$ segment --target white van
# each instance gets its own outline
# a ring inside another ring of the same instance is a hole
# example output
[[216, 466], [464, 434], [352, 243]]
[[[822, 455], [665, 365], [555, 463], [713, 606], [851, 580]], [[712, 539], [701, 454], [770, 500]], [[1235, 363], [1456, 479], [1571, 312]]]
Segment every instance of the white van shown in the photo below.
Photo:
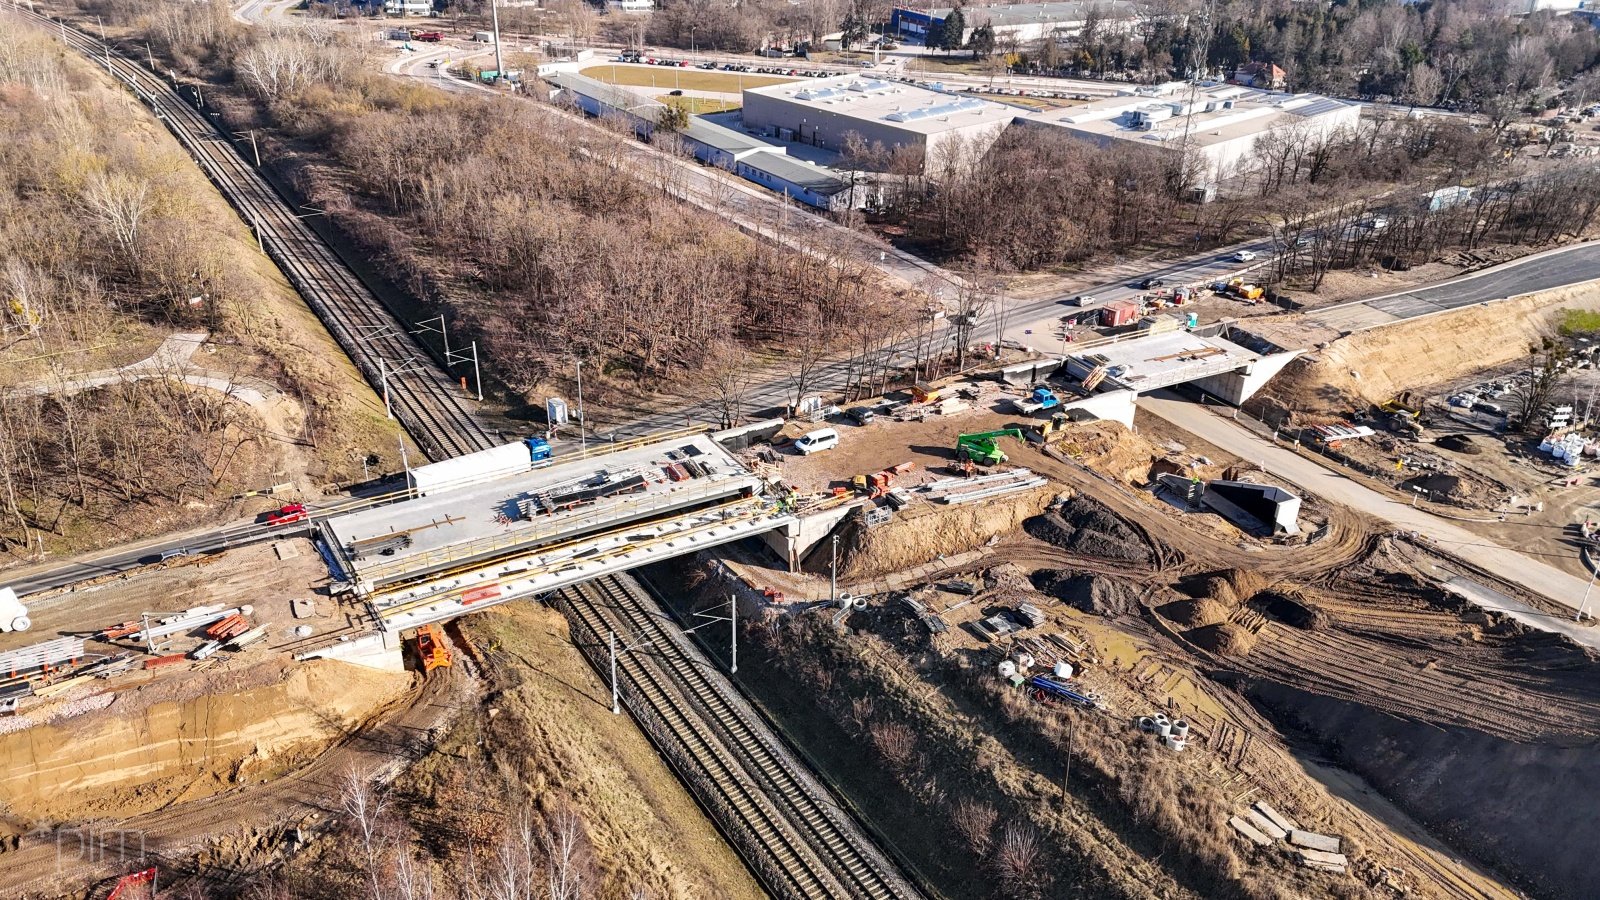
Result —
[[837, 431], [830, 428], [813, 430], [801, 436], [795, 442], [795, 446], [801, 454], [806, 455], [835, 448], [839, 443], [839, 435]]

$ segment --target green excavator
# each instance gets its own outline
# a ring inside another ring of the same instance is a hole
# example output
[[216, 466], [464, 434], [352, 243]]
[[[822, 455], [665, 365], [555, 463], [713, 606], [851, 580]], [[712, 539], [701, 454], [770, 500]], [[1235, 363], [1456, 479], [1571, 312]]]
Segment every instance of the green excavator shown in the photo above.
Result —
[[1009, 436], [1021, 440], [1025, 439], [1022, 431], [1014, 427], [990, 432], [958, 435], [956, 449], [957, 459], [963, 461], [970, 461], [987, 466], [1005, 462], [1009, 457], [999, 448], [998, 438]]

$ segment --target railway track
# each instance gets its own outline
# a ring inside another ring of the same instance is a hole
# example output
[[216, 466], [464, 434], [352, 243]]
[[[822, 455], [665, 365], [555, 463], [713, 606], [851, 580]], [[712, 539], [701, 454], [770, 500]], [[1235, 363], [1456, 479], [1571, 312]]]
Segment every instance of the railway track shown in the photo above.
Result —
[[182, 91], [118, 50], [64, 22], [18, 6], [11, 13], [48, 29], [67, 45], [118, 78], [157, 114], [255, 234], [263, 250], [272, 258], [378, 393], [387, 392], [395, 417], [431, 459], [443, 459], [486, 448], [498, 443], [463, 405], [451, 380], [404, 324], [382, 302], [257, 169], [251, 166], [228, 132], [200, 107], [199, 90]]
[[605, 633], [613, 630], [638, 648], [618, 656], [619, 677], [628, 688], [629, 709], [643, 724], [652, 720], [664, 726], [660, 733], [646, 726], [659, 745], [670, 741], [686, 752], [676, 754], [663, 745], [663, 752], [701, 770], [702, 778], [686, 777], [692, 788], [715, 791], [720, 797], [700, 799], [710, 810], [724, 812], [718, 823], [752, 863], [752, 868], [775, 896], [801, 898], [911, 898], [920, 897], [827, 792], [711, 670], [710, 662], [664, 622], [660, 609], [630, 577], [608, 576], [558, 592], [558, 604], [572, 621], [580, 643], [598, 669], [606, 667]]

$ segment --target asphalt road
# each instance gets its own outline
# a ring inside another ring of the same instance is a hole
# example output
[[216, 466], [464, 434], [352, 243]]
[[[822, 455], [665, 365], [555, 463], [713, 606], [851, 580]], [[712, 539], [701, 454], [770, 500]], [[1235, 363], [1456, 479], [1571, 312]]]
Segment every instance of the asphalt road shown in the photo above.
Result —
[[1307, 313], [1308, 318], [1345, 332], [1364, 330], [1392, 322], [1501, 299], [1560, 287], [1600, 277], [1600, 240], [1547, 251], [1423, 288], [1316, 309]]

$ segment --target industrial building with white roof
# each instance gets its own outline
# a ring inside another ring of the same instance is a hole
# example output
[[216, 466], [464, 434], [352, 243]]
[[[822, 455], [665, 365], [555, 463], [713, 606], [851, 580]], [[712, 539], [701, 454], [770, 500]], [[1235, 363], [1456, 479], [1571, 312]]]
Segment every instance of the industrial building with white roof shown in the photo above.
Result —
[[1299, 127], [1317, 134], [1356, 124], [1361, 114], [1359, 105], [1316, 95], [1273, 92], [1226, 84], [1173, 82], [1153, 87], [1132, 89], [1123, 95], [1063, 109], [1015, 116], [1017, 122], [1060, 128], [1072, 135], [1108, 147], [1141, 147], [1164, 153], [1192, 153], [1198, 160], [1197, 184], [1213, 185], [1244, 169], [1255, 154], [1256, 140], [1277, 127]]
[[845, 75], [822, 79], [747, 89], [743, 92], [743, 124], [748, 130], [784, 141], [796, 141], [832, 151], [843, 150], [848, 134], [855, 133], [870, 144], [876, 142], [886, 147], [916, 146], [933, 159], [942, 144], [963, 140], [987, 146], [1010, 124], [1019, 111], [1005, 104], [856, 75]]

